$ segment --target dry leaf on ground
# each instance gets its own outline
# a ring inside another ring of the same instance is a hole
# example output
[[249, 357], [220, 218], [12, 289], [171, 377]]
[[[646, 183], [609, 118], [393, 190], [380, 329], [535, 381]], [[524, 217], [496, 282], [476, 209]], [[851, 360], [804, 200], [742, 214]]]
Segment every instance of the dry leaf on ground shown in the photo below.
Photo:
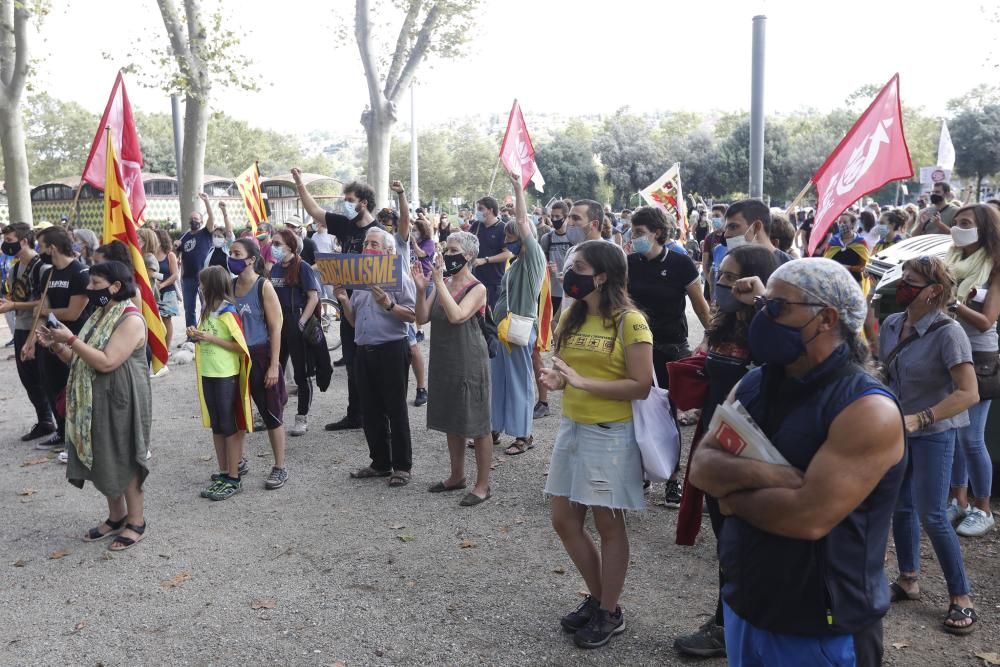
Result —
[[471, 540], [466, 539], [461, 542], [460, 547], [462, 549], [467, 549], [479, 547], [477, 543]]
[[67, 551], [63, 551], [54, 551], [49, 555], [49, 559], [56, 560], [61, 559], [70, 554], [71, 552]]
[[31, 496], [36, 494], [37, 492], [35, 489], [27, 488], [17, 493], [19, 494], [16, 495], [23, 496]]
[[13, 563], [14, 568], [15, 567], [24, 567], [27, 563], [27, 561], [23, 559], [19, 559]]
[[192, 571], [182, 571], [176, 575], [160, 582], [161, 586], [165, 588], [178, 588], [186, 582], [192, 579]]
[[558, 574], [565, 574], [566, 571], [564, 567], [560, 566], [556, 566], [552, 571], [553, 573]]
[[893, 643], [892, 646], [893, 648], [898, 650], [899, 649], [907, 648], [910, 646], [908, 643], [904, 643], [900, 642], [901, 643]]
[[415, 537], [414, 537], [410, 535], [399, 535], [395, 536], [401, 541], [406, 543], [411, 542], [415, 540]]
[[276, 600], [272, 599], [259, 599], [251, 601], [250, 605], [252, 609], [256, 610], [263, 609], [275, 609], [277, 605]]
[[33, 459], [22, 463], [20, 467], [26, 467], [46, 463], [52, 460], [48, 457], [41, 457], [43, 458]]
[[1000, 665], [1000, 655], [996, 652], [984, 653], [986, 652], [980, 652], [975, 654], [975, 657], [983, 660], [986, 665]]
[[73, 629], [72, 633], [74, 634], [78, 633], [88, 625], [87, 621], [84, 620], [76, 624]]
[[406, 527], [405, 526], [404, 524], [393, 524], [391, 527], [392, 530], [400, 530]]

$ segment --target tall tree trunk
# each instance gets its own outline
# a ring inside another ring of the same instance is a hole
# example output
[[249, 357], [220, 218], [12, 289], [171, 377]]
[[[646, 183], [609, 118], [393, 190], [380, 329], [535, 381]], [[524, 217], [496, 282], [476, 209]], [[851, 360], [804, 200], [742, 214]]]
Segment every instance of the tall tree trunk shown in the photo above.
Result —
[[30, 193], [29, 175], [21, 110], [19, 106], [0, 110], [0, 137], [5, 173], [5, 187], [8, 200], [10, 222], [33, 222]]
[[374, 189], [379, 207], [388, 201], [390, 176], [389, 172], [391, 137], [391, 131], [395, 121], [394, 115], [385, 112], [379, 113], [366, 110], [362, 118], [362, 123], [366, 130], [366, 136], [368, 143], [368, 165], [367, 182]]
[[206, 147], [208, 114], [207, 95], [197, 96], [189, 94], [185, 100], [183, 163], [181, 170], [182, 178], [180, 191], [181, 199], [181, 229], [184, 229], [192, 212], [199, 211], [198, 195], [202, 190], [204, 175], [204, 159]]

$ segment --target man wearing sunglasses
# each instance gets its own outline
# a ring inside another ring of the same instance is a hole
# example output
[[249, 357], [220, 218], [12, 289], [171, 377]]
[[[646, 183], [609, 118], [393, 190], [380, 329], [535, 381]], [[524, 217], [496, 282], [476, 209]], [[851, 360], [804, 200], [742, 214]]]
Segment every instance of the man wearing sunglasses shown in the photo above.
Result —
[[[691, 463], [690, 481], [719, 500], [721, 511], [727, 515], [719, 536], [727, 654], [730, 664], [832, 664], [871, 665], [882, 664], [882, 619], [891, 602], [883, 565], [890, 524], [905, 469], [903, 422], [897, 399], [864, 368], [869, 354], [859, 333], [867, 313], [864, 294], [845, 268], [829, 259], [811, 258], [786, 262], [771, 275], [749, 330], [750, 352], [760, 367], [750, 371], [732, 393], [790, 465], [774, 465], [730, 454], [711, 433], [702, 440]], [[745, 288], [739, 298], [750, 300]]]

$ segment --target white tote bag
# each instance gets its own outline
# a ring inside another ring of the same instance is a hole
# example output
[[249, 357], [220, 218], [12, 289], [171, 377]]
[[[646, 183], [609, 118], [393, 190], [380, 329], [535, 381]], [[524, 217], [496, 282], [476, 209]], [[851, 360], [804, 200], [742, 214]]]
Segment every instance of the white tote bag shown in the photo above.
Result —
[[[672, 476], [678, 465], [680, 450], [680, 433], [672, 414], [668, 390], [660, 388], [654, 371], [653, 376], [653, 385], [646, 399], [631, 401], [635, 436], [640, 449], [645, 479], [654, 482], [665, 482]], [[623, 317], [619, 324], [619, 335], [624, 348]], [[627, 348], [625, 353], [626, 371], [628, 368]]]
[[514, 313], [509, 313], [509, 325], [506, 337], [509, 344], [516, 346], [526, 346], [530, 343], [530, 338], [534, 325], [534, 318], [522, 316]]

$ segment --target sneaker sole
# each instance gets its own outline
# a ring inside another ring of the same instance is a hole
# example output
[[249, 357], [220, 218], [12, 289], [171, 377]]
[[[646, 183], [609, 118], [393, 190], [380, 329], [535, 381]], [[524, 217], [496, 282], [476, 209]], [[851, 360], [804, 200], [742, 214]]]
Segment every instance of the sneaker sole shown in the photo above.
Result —
[[624, 632], [626, 628], [626, 624], [623, 619], [622, 624], [616, 628], [607, 636], [603, 640], [596, 642], [587, 642], [582, 640], [575, 636], [574, 639], [576, 645], [580, 648], [589, 649], [602, 647], [608, 643], [612, 637], [613, 637]]
[[267, 490], [275, 490], [280, 488], [284, 486], [284, 485], [287, 480], [276, 483], [265, 482], [264, 488]]
[[224, 496], [220, 495], [209, 495], [208, 498], [213, 501], [223, 501], [228, 499], [240, 493], [241, 489], [236, 489], [231, 493]]

